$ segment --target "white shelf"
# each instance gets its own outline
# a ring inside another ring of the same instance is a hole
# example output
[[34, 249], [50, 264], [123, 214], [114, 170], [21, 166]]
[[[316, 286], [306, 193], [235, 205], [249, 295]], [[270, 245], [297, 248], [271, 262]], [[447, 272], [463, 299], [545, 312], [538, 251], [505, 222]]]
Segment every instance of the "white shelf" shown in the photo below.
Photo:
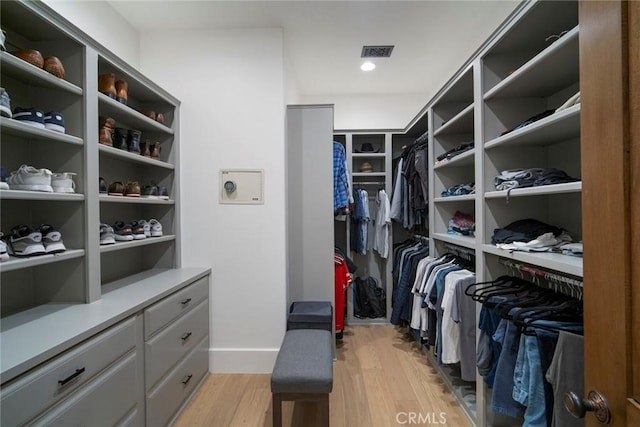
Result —
[[473, 165], [475, 160], [474, 156], [475, 152], [475, 148], [473, 148], [456, 156], [449, 160], [438, 163], [434, 165], [434, 170], [449, 167], [457, 167], [464, 166]]
[[352, 173], [353, 178], [358, 177], [385, 177], [387, 173], [383, 172], [356, 172]]
[[0, 120], [0, 126], [2, 134], [12, 135], [23, 138], [37, 139], [55, 141], [82, 146], [84, 143], [83, 139], [75, 136], [47, 129], [43, 129], [28, 125], [17, 120], [1, 117]]
[[2, 73], [20, 80], [21, 81], [37, 87], [59, 89], [80, 96], [83, 94], [83, 89], [73, 84], [66, 80], [57, 77], [44, 70], [37, 67], [7, 52], [0, 52], [0, 56], [2, 69]]
[[484, 99], [524, 97], [543, 97], [548, 96], [579, 81], [579, 71], [578, 26], [571, 30], [491, 89], [485, 93]]
[[434, 198], [434, 202], [437, 203], [446, 203], [451, 202], [464, 201], [475, 200], [476, 194], [469, 194], [465, 195], [452, 196], [442, 197], [438, 197]]
[[140, 155], [139, 153], [135, 153], [102, 144], [99, 144], [99, 151], [101, 155], [104, 155], [122, 160], [127, 160], [133, 162], [151, 165], [171, 170], [175, 169], [175, 165], [155, 159]]
[[473, 133], [474, 108], [474, 104], [472, 103], [434, 132], [434, 137], [439, 135], [448, 134], [460, 134]]
[[83, 201], [85, 197], [84, 194], [70, 193], [43, 192], [39, 191], [6, 190], [5, 190], [0, 190], [0, 200], [31, 200], [54, 201], [74, 201], [76, 202]]
[[83, 249], [68, 249], [65, 251], [60, 253], [20, 258], [11, 256], [9, 260], [4, 262], [0, 263], [0, 272], [6, 272], [35, 267], [42, 265], [54, 263], [72, 259], [84, 257], [85, 253]]
[[524, 127], [511, 132], [507, 134], [491, 140], [485, 143], [485, 150], [488, 150], [505, 145], [549, 145], [561, 141], [580, 137], [580, 109], [581, 105], [577, 104]]
[[116, 242], [115, 244], [105, 245], [100, 245], [100, 252], [103, 253], [113, 252], [123, 250], [144, 246], [152, 245], [156, 244], [175, 240], [176, 236], [174, 235], [165, 235], [158, 237], [148, 237], [142, 240], [135, 240], [127, 242]]
[[163, 133], [173, 135], [174, 131], [165, 125], [153, 120], [132, 108], [117, 101], [101, 93], [98, 93], [99, 109], [100, 115], [114, 118], [116, 122], [116, 127], [125, 127], [118, 122], [122, 122], [141, 131], [150, 131]]
[[387, 155], [384, 153], [352, 153], [352, 157], [355, 158], [383, 158]]
[[482, 247], [483, 252], [493, 254], [501, 257], [518, 261], [532, 265], [579, 277], [583, 277], [583, 259], [580, 257], [574, 257], [561, 254], [544, 252], [542, 253], [536, 253], [517, 251], [510, 252], [489, 244], [483, 244]]
[[[581, 180], [577, 182], [573, 182], [541, 186], [517, 189], [512, 189], [508, 196], [511, 197], [547, 195], [571, 193], [578, 193], [582, 191], [582, 185]], [[485, 193], [485, 198], [488, 199], [507, 198], [508, 190], [502, 191], [490, 191]]]
[[462, 236], [452, 235], [444, 233], [433, 233], [432, 237], [437, 240], [476, 250], [476, 241], [475, 237]]
[[102, 203], [114, 203], [137, 204], [167, 205], [174, 205], [175, 201], [171, 199], [169, 200], [156, 199], [152, 199], [140, 197], [118, 196], [113, 196], [102, 194], [101, 193], [98, 200]]

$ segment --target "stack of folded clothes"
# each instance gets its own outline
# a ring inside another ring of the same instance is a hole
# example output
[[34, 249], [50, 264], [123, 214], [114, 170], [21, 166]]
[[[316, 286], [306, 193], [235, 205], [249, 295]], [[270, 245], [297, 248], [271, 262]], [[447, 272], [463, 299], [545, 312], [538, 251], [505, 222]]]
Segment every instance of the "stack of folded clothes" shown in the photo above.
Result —
[[461, 154], [474, 148], [474, 140], [469, 142], [465, 142], [454, 148], [438, 156], [436, 160], [436, 164], [451, 160], [453, 158]]
[[475, 194], [475, 183], [471, 181], [471, 183], [455, 185], [442, 191], [441, 194], [442, 197], [458, 196], [462, 195]]
[[450, 221], [449, 221], [447, 233], [452, 235], [469, 236], [475, 236], [475, 219], [473, 214], [466, 214], [459, 211], [456, 211], [454, 215]]
[[538, 168], [521, 168], [502, 171], [499, 175], [494, 178], [495, 189], [499, 191], [507, 190], [507, 201], [511, 190], [518, 188], [522, 188], [580, 181], [579, 179], [571, 177], [565, 172], [561, 170], [553, 168], [548, 169]]
[[492, 237], [492, 241], [498, 248], [513, 251], [540, 252], [546, 252], [559, 250], [563, 245], [572, 241], [571, 236], [563, 229], [542, 222], [534, 219], [522, 219], [514, 222], [503, 228], [496, 228]]

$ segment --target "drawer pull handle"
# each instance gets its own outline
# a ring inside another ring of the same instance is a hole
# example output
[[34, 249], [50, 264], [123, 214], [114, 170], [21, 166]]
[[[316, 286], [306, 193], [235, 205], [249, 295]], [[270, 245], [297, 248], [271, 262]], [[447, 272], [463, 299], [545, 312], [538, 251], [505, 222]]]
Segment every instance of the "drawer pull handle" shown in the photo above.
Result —
[[193, 375], [191, 374], [187, 375], [181, 382], [185, 385], [192, 379]]
[[181, 301], [181, 305], [185, 306], [185, 305], [189, 304], [192, 300], [191, 298], [187, 298]]
[[188, 332], [184, 334], [181, 338], [181, 339], [183, 342], [189, 339], [192, 334], [192, 332]]
[[84, 368], [76, 369], [75, 373], [71, 374], [70, 376], [63, 380], [59, 380], [58, 383], [61, 388], [84, 372], [85, 372], [85, 368], [83, 367]]

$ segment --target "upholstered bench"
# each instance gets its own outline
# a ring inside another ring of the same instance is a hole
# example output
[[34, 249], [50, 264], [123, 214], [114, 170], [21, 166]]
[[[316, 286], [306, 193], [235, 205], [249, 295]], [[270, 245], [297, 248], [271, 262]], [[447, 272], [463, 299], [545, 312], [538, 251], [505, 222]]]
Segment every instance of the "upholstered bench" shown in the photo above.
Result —
[[331, 335], [330, 331], [315, 329], [298, 329], [287, 331], [277, 357], [271, 379], [271, 386], [273, 405], [273, 426], [278, 427], [282, 426], [282, 401], [311, 401], [319, 403], [322, 420], [322, 425], [329, 426], [329, 394], [332, 390], [333, 384], [333, 364]]

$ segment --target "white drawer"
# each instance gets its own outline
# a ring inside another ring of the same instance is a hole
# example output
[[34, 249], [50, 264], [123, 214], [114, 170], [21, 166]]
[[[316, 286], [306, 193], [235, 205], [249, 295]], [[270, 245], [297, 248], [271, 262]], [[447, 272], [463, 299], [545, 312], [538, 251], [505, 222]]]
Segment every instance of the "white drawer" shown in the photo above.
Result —
[[158, 330], [194, 306], [200, 301], [208, 297], [209, 289], [209, 277], [207, 276], [198, 280], [192, 284], [173, 294], [162, 300], [145, 310], [144, 315], [144, 320], [145, 340], [152, 336]]
[[2, 388], [0, 406], [0, 424], [8, 426], [21, 425], [39, 414], [45, 409], [76, 390], [123, 355], [136, 346], [136, 337], [135, 318], [131, 318], [114, 326], [46, 363], [40, 367]]
[[184, 402], [191, 394], [204, 376], [208, 371], [208, 337], [205, 337], [186, 357], [183, 361], [170, 372], [146, 398], [147, 425], [155, 427], [163, 426], [168, 424], [176, 414]]
[[160, 378], [187, 353], [198, 344], [203, 337], [208, 335], [209, 328], [208, 313], [208, 299], [205, 299], [190, 311], [157, 334], [152, 339], [145, 343], [145, 376], [146, 390], [151, 389]]
[[76, 426], [109, 427], [117, 425], [140, 425], [141, 418], [136, 404], [137, 390], [136, 377], [136, 353], [133, 352], [107, 370], [69, 398], [33, 422], [33, 426]]

